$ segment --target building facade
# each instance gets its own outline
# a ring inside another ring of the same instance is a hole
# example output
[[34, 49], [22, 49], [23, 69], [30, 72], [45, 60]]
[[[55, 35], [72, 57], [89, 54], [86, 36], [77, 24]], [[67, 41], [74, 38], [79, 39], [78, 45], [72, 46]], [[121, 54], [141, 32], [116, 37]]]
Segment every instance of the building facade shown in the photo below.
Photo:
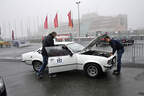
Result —
[[[94, 13], [89, 13], [91, 14], [86, 14], [82, 15], [80, 24], [80, 36], [84, 37], [85, 36], [94, 36], [98, 34], [99, 33], [104, 33], [106, 32], [112, 34], [110, 33], [122, 32], [126, 32], [127, 30], [128, 25], [127, 24], [127, 15], [123, 15], [111, 16], [99, 16], [98, 14]], [[72, 28], [68, 26], [68, 22], [60, 22], [58, 28], [54, 28], [54, 26], [53, 25], [49, 26], [48, 30], [43, 30], [43, 33], [46, 34], [51, 33], [49, 32], [55, 31], [59, 34], [64, 34], [73, 33], [71, 34], [75, 37], [78, 37], [79, 35], [78, 24], [78, 20], [73, 20], [73, 28]]]
[[88, 28], [87, 32], [84, 33], [92, 35], [97, 34], [97, 32], [104, 32], [108, 33], [119, 32], [126, 32], [127, 30], [127, 25], [128, 27], [127, 22], [127, 15], [110, 16], [100, 16], [94, 13], [90, 14], [86, 14], [82, 16], [81, 25], [81, 30], [84, 31], [83, 29], [86, 29], [85, 27], [87, 26], [87, 30]]

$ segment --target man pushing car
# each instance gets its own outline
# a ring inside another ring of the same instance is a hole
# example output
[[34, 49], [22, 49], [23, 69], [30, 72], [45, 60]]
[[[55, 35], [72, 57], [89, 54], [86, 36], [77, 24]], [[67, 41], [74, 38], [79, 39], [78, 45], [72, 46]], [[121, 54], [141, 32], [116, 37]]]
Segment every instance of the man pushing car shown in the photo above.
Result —
[[49, 54], [47, 52], [45, 48], [46, 47], [50, 47], [54, 46], [54, 39], [57, 35], [57, 33], [55, 32], [53, 32], [48, 35], [49, 36], [44, 37], [43, 41], [42, 42], [42, 53], [43, 61], [42, 66], [41, 66], [39, 71], [36, 73], [38, 77], [38, 78], [42, 78], [43, 76], [43, 72], [45, 69], [47, 65], [48, 61]]

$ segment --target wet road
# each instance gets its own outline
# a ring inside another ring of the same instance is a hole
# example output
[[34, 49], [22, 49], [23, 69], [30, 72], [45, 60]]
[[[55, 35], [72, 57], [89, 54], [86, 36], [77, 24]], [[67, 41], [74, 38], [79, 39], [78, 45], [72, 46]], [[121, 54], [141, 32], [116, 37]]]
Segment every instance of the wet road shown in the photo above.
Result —
[[0, 74], [3, 76], [6, 83], [7, 90], [8, 92], [8, 96], [144, 96], [144, 69], [142, 68], [123, 68], [122, 73], [120, 76], [113, 76], [110, 71], [104, 75], [100, 78], [96, 79], [88, 78], [83, 72], [79, 71], [74, 71], [62, 73], [57, 74], [57, 77], [53, 78], [49, 78], [46, 73], [45, 76], [42, 80], [38, 80], [35, 75], [33, 71], [32, 66], [26, 65], [22, 62], [18, 61], [1, 61], [0, 64]]

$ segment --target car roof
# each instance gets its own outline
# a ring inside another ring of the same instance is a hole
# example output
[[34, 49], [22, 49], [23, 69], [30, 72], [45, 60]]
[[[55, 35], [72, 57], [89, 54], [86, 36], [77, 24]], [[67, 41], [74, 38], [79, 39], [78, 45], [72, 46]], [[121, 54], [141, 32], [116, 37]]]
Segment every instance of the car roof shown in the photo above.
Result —
[[[55, 45], [65, 45], [75, 43], [73, 42], [54, 42]], [[40, 49], [41, 51], [42, 47], [41, 46], [38, 50]]]
[[75, 42], [55, 42], [55, 45], [65, 45], [70, 44]]

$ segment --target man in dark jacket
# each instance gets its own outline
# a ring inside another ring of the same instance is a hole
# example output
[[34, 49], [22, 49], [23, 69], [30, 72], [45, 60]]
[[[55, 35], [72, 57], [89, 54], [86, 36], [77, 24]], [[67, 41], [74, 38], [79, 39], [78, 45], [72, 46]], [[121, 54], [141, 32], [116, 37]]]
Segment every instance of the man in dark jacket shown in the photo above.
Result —
[[112, 39], [108, 36], [105, 37], [106, 42], [110, 42], [109, 43], [113, 50], [111, 54], [112, 56], [117, 50], [117, 70], [114, 70], [113, 74], [118, 75], [120, 74], [121, 70], [121, 61], [122, 55], [124, 52], [124, 48], [123, 44], [122, 44], [117, 40]]
[[43, 63], [41, 67], [40, 68], [39, 72], [37, 72], [38, 77], [42, 78], [42, 74], [46, 67], [48, 62], [48, 57], [49, 57], [45, 48], [45, 47], [49, 47], [54, 46], [54, 38], [56, 37], [57, 33], [55, 32], [53, 32], [48, 35], [49, 36], [44, 37], [44, 40], [42, 40], [42, 51]]

